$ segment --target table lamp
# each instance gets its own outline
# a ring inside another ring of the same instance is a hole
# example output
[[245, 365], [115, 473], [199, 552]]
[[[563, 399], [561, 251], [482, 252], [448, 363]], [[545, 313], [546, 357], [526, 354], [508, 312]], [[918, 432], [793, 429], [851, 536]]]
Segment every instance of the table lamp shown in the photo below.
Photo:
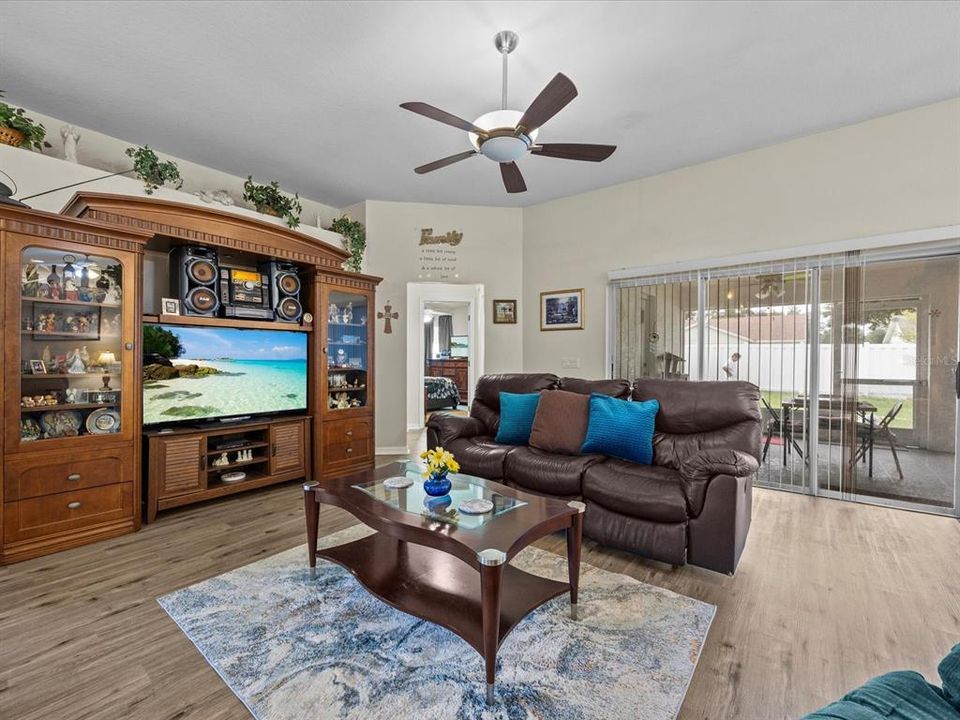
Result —
[[[102, 351], [97, 358], [97, 363], [109, 372], [110, 367], [117, 362], [115, 355], [112, 351]], [[110, 377], [109, 373], [103, 376], [103, 387], [100, 391], [108, 391], [112, 390], [109, 385]]]

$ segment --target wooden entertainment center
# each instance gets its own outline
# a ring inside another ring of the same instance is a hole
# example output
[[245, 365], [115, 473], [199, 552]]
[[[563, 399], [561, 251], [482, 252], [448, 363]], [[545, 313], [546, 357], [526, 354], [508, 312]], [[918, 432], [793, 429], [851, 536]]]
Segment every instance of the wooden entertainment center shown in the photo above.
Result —
[[[374, 466], [374, 291], [381, 278], [349, 272], [341, 267], [348, 253], [319, 239], [264, 221], [208, 207], [141, 197], [80, 192], [60, 214], [0, 205], [0, 248], [4, 266], [0, 279], [0, 309], [4, 324], [0, 452], [3, 457], [0, 490], [0, 565], [135, 531], [167, 509], [285, 481], [331, 478]], [[298, 331], [306, 335], [307, 398], [305, 410], [212, 422], [142, 426], [144, 382], [143, 327], [159, 324], [171, 329], [195, 327]], [[219, 253], [220, 263], [240, 268], [279, 267], [300, 280], [294, 283], [303, 315], [291, 322], [272, 319], [273, 308], [256, 318], [195, 315], [144, 314], [144, 292], [174, 298], [169, 274], [144, 257], [181, 257], [181, 248]], [[224, 472], [243, 471], [246, 477], [234, 482], [224, 481]]]

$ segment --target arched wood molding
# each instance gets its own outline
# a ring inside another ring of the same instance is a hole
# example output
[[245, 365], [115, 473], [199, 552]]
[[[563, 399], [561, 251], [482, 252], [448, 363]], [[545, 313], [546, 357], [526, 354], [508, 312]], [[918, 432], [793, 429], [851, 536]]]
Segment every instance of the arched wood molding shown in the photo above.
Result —
[[78, 191], [61, 212], [65, 215], [80, 217], [115, 226], [134, 228], [157, 235], [285, 259], [297, 263], [311, 265], [340, 276], [353, 274], [342, 269], [342, 264], [350, 255], [344, 250], [302, 233], [253, 218], [248, 218], [221, 210], [154, 198]]
[[136, 228], [107, 225], [88, 219], [68, 219], [56, 214], [38, 210], [8, 206], [3, 206], [0, 218], [0, 229], [10, 232], [46, 237], [60, 241], [108, 247], [142, 254], [145, 245], [152, 236], [150, 232]]

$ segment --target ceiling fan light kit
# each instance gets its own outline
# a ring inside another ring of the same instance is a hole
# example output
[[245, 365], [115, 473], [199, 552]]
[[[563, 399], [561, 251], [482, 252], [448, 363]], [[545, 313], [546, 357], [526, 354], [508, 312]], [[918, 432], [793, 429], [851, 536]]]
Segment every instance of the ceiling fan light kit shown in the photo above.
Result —
[[511, 31], [500, 31], [494, 38], [494, 46], [502, 54], [503, 73], [501, 109], [487, 113], [470, 122], [423, 102], [403, 102], [400, 107], [467, 132], [469, 140], [474, 149], [443, 158], [415, 168], [416, 173], [425, 174], [479, 154], [500, 164], [501, 174], [507, 193], [525, 192], [526, 186], [516, 161], [528, 153], [549, 157], [594, 162], [605, 160], [615, 151], [616, 146], [572, 143], [536, 144], [539, 128], [555, 115], [577, 96], [576, 86], [565, 75], [558, 73], [546, 86], [523, 113], [507, 108], [508, 55], [518, 46], [519, 36]]

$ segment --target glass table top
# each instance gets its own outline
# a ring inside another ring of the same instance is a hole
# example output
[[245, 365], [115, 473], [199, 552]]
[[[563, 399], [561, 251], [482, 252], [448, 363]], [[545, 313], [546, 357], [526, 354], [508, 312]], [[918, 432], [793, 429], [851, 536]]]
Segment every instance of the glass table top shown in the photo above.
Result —
[[[474, 482], [472, 476], [450, 473], [449, 478], [453, 485], [448, 495], [438, 498], [429, 495], [424, 491], [420, 465], [408, 461], [403, 474], [414, 483], [407, 488], [397, 489], [386, 487], [384, 479], [351, 486], [390, 506], [410, 513], [453, 524], [463, 528], [478, 528], [492, 521], [496, 517], [528, 503], [521, 500], [500, 494]], [[478, 515], [468, 514], [457, 509], [464, 500], [486, 498], [493, 503], [493, 510]]]

